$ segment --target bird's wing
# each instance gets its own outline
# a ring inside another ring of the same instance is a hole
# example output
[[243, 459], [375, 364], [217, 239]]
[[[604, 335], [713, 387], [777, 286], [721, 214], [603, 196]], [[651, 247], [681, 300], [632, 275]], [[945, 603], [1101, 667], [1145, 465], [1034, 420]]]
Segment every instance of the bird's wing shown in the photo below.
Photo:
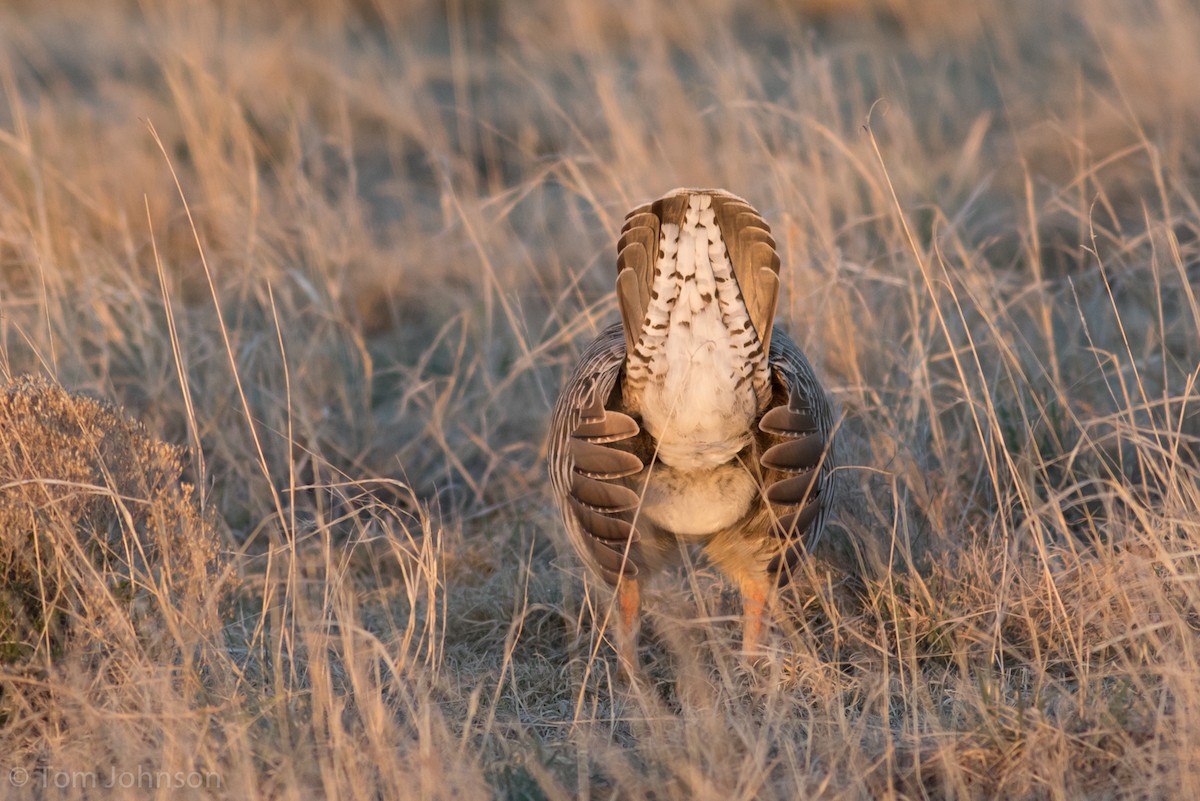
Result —
[[760, 417], [759, 428], [773, 444], [762, 452], [760, 463], [767, 477], [766, 496], [778, 514], [771, 533], [784, 541], [785, 546], [769, 568], [779, 575], [780, 584], [787, 582], [807, 550], [814, 548], [823, 536], [827, 513], [833, 502], [834, 486], [831, 475], [835, 466], [832, 444], [834, 421], [833, 406], [818, 382], [811, 366], [800, 350], [782, 330], [776, 329], [772, 338], [770, 357], [776, 402]]
[[639, 537], [631, 519], [641, 499], [619, 479], [640, 473], [645, 465], [637, 455], [614, 445], [641, 433], [636, 419], [606, 407], [625, 360], [625, 337], [621, 323], [606, 328], [586, 349], [559, 397], [552, 417], [548, 458], [551, 482], [572, 544], [582, 559], [612, 585], [622, 576], [636, 578], [639, 569], [630, 555]]

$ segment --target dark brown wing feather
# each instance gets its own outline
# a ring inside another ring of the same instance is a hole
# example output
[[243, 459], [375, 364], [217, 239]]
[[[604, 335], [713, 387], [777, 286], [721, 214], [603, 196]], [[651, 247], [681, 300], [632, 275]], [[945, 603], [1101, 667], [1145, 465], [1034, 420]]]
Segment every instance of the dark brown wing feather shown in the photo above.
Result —
[[759, 420], [759, 428], [772, 444], [763, 451], [760, 460], [766, 482], [766, 496], [777, 516], [771, 533], [784, 541], [784, 546], [769, 567], [782, 584], [787, 582], [807, 551], [815, 547], [823, 535], [827, 514], [834, 497], [833, 408], [804, 355], [784, 332], [778, 329], [774, 332], [770, 354], [776, 402]]
[[603, 444], [626, 439], [636, 436], [640, 432], [640, 428], [634, 419], [620, 412], [610, 410], [606, 410], [601, 407], [602, 415], [599, 419], [589, 420], [585, 417], [575, 429], [572, 436], [591, 443]]
[[637, 455], [614, 445], [641, 434], [637, 421], [620, 411], [604, 408], [618, 380], [625, 357], [625, 337], [621, 323], [606, 328], [586, 349], [560, 395], [552, 417], [548, 459], [552, 487], [572, 545], [583, 561], [612, 585], [622, 577], [637, 577], [637, 542], [641, 538], [632, 520], [641, 499], [620, 479], [640, 473], [644, 465]]

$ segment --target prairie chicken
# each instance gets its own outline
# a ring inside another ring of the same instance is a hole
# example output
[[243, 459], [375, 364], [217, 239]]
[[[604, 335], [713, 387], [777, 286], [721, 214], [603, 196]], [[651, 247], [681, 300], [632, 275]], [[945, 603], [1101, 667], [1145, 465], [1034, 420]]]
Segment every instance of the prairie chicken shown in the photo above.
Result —
[[605, 329], [587, 348], [559, 396], [552, 418], [548, 460], [553, 489], [574, 549], [593, 572], [617, 589], [617, 651], [627, 666], [635, 667], [640, 608], [639, 581], [678, 556], [680, 543], [701, 545], [708, 558], [739, 586], [744, 608], [743, 650], [756, 650], [773, 585], [785, 585], [809, 549], [821, 538], [831, 495], [833, 409], [804, 354], [773, 322], [778, 295], [780, 262], [768, 225], [747, 202], [722, 190], [679, 189], [628, 213], [618, 245], [617, 293], [622, 321]]

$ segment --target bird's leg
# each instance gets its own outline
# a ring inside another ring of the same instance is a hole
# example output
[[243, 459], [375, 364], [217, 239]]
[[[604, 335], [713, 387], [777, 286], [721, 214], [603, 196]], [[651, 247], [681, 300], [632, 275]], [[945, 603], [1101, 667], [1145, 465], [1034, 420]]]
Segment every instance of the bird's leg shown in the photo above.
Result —
[[760, 641], [767, 617], [769, 594], [769, 586], [765, 582], [747, 581], [742, 584], [741, 589], [744, 623], [742, 649], [744, 654], [751, 655], [758, 655]]
[[622, 576], [617, 588], [617, 610], [618, 614], [615, 637], [618, 657], [624, 673], [631, 677], [635, 675], [638, 668], [637, 650], [638, 636], [640, 628], [640, 593], [638, 580]]

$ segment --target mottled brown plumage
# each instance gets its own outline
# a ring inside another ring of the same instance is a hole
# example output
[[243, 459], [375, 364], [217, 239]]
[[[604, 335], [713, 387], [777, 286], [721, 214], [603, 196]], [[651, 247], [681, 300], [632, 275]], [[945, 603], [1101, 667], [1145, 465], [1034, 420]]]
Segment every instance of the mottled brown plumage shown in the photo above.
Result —
[[551, 424], [549, 462], [552, 483], [572, 546], [592, 571], [617, 588], [619, 599], [619, 649], [624, 660], [633, 663], [639, 603], [639, 581], [676, 556], [679, 540], [701, 546], [709, 558], [739, 585], [747, 609], [743, 647], [755, 649], [771, 587], [786, 583], [822, 534], [832, 494], [830, 444], [834, 422], [832, 407], [802, 352], [773, 322], [779, 291], [780, 262], [768, 224], [747, 202], [723, 191], [680, 189], [628, 213], [618, 244], [617, 295], [622, 321], [605, 329], [586, 349], [558, 399]]

